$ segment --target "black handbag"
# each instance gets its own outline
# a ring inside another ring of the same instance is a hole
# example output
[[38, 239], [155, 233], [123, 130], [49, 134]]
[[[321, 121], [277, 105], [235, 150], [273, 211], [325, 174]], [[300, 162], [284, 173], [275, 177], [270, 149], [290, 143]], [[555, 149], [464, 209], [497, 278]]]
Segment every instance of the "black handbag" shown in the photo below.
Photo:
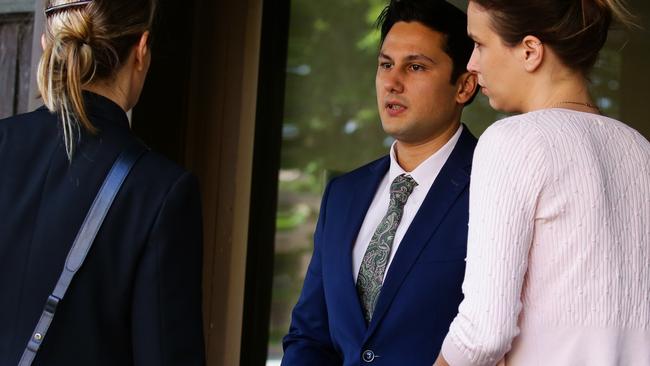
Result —
[[62, 300], [75, 274], [83, 263], [110, 207], [121, 186], [135, 163], [146, 150], [143, 146], [135, 146], [124, 151], [119, 155], [108, 174], [92, 204], [69, 252], [62, 272], [52, 293], [47, 300], [40, 318], [30, 338], [19, 362], [18, 366], [30, 366], [34, 359], [54, 317], [58, 303]]

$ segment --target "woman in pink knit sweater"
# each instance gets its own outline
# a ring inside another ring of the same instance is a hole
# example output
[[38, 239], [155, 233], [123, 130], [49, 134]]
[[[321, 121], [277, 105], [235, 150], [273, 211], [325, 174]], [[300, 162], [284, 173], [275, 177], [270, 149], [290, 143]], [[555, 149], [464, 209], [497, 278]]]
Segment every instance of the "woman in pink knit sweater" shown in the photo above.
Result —
[[468, 30], [476, 45], [467, 69], [478, 75], [479, 83], [493, 108], [518, 115], [494, 123], [481, 137], [475, 152], [470, 193], [470, 213], [467, 267], [463, 289], [465, 298], [444, 342], [436, 365], [468, 366], [509, 365], [564, 365], [577, 366], [650, 365], [650, 143], [636, 131], [619, 121], [603, 116], [588, 93], [588, 76], [606, 39], [611, 20], [629, 23], [631, 16], [618, 0], [470, 0], [468, 11]]

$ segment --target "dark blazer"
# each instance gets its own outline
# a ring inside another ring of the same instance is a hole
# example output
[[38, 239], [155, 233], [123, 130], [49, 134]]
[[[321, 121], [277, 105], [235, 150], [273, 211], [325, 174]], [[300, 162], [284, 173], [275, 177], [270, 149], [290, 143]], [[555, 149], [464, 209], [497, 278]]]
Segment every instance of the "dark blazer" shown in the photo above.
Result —
[[352, 270], [352, 249], [361, 226], [380, 182], [389, 169], [390, 160], [387, 156], [331, 181], [326, 189], [314, 238], [314, 253], [307, 272], [301, 295], [293, 311], [290, 331], [284, 339], [284, 366], [304, 365], [315, 366], [352, 365], [431, 366], [439, 352], [443, 340], [462, 300], [461, 286], [464, 276], [468, 222], [468, 187], [473, 151], [477, 141], [465, 127], [453, 151], [437, 177], [405, 235], [389, 268], [370, 324], [366, 325], [356, 291]]
[[[84, 263], [71, 283], [33, 365], [62, 366], [87, 365], [204, 365], [201, 307], [202, 234], [200, 201], [196, 179], [177, 165], [152, 152], [148, 152], [136, 163], [117, 196]], [[46, 299], [53, 289], [78, 230], [99, 188], [118, 154], [128, 146], [142, 143], [131, 133], [125, 112], [110, 100], [87, 92], [85, 98], [91, 120], [100, 132], [96, 135], [82, 133], [71, 161], [66, 156], [58, 118], [44, 108], [0, 121], [0, 365], [16, 365], [38, 320]]]

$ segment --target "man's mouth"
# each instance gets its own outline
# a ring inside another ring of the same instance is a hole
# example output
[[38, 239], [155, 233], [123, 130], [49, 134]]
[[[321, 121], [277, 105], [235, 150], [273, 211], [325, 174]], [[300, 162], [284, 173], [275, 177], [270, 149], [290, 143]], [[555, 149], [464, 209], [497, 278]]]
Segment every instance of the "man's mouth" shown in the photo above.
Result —
[[396, 110], [394, 111], [405, 109], [405, 107], [401, 105], [397, 104], [388, 104], [387, 107], [392, 110]]
[[388, 102], [390, 103], [386, 103], [386, 111], [390, 117], [396, 117], [400, 115], [406, 111], [407, 109], [408, 108], [403, 105], [398, 103], [392, 102]]

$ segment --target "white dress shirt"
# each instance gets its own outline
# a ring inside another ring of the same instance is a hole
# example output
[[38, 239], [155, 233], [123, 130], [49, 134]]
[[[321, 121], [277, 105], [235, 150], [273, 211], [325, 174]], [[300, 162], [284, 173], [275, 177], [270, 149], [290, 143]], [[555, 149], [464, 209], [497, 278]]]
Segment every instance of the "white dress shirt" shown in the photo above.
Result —
[[453, 150], [463, 129], [462, 124], [453, 136], [445, 145], [410, 172], [406, 172], [397, 162], [395, 150], [395, 142], [390, 148], [390, 168], [379, 185], [372, 202], [367, 212], [357, 237], [353, 250], [353, 276], [356, 283], [362, 261], [368, 246], [377, 227], [387, 212], [390, 200], [390, 187], [394, 179], [401, 174], [406, 174], [411, 176], [417, 184], [405, 204], [402, 218], [396, 231], [384, 277], [388, 272], [394, 256], [403, 238], [437, 176]]

